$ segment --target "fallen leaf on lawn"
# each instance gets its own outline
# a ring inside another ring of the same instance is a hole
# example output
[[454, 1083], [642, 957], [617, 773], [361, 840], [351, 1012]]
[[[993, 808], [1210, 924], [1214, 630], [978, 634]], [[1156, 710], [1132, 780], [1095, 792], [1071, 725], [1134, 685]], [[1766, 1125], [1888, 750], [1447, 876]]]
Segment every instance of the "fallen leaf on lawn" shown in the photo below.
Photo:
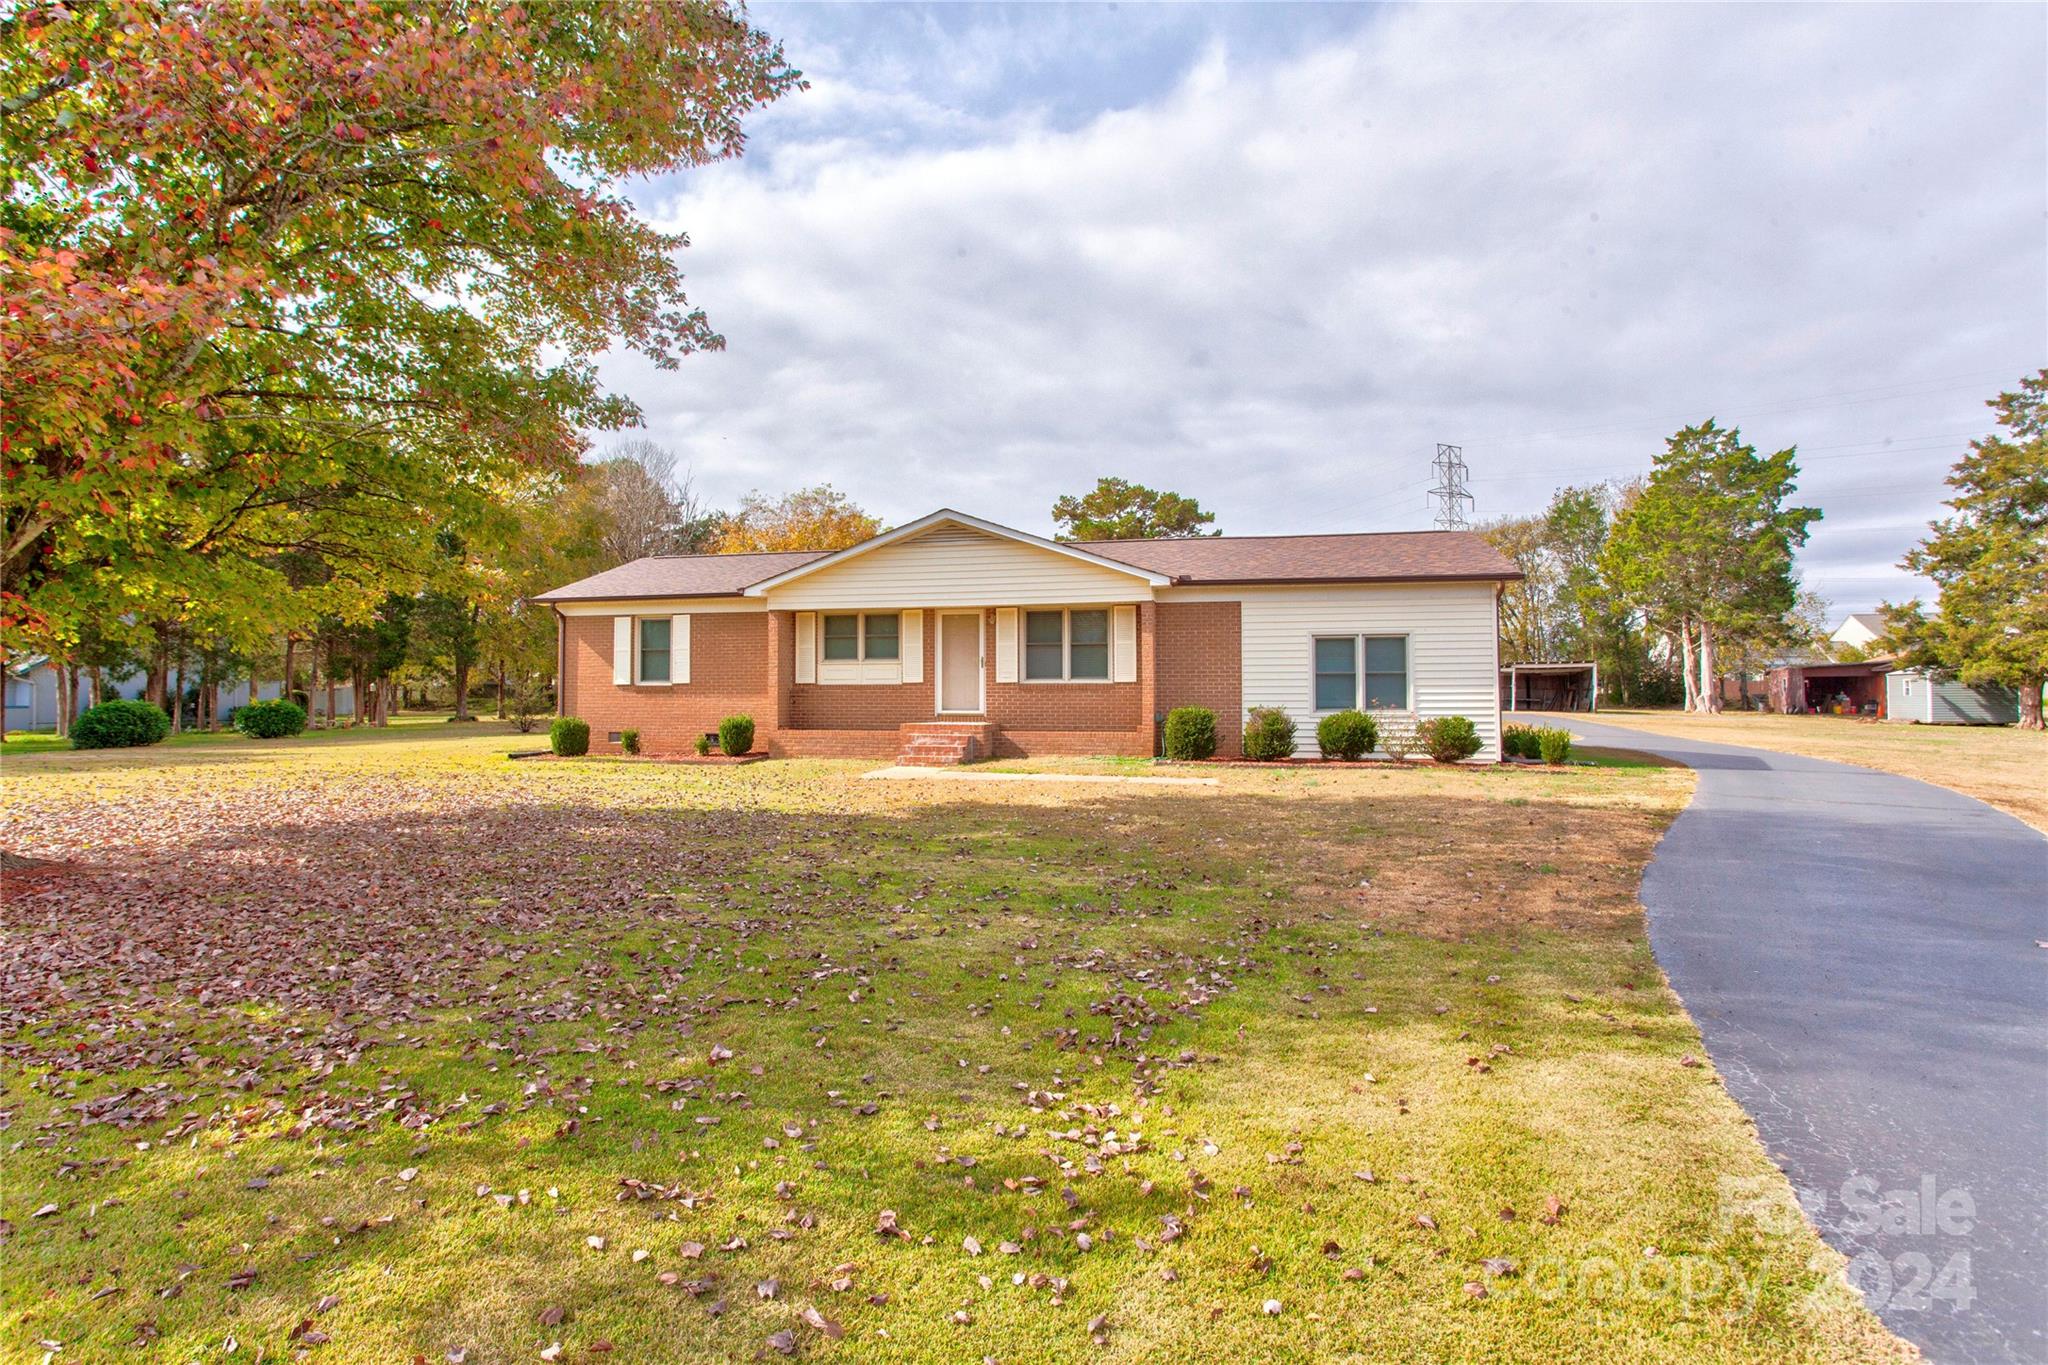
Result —
[[1278, 1316], [1282, 1311], [1282, 1303], [1276, 1299], [1266, 1299], [1262, 1306], [1263, 1314], [1270, 1316]]
[[678, 1249], [679, 1254], [683, 1259], [695, 1260], [701, 1258], [706, 1248], [702, 1243], [694, 1241], [685, 1241]]
[[835, 1321], [827, 1317], [814, 1307], [807, 1305], [800, 1314], [803, 1321], [832, 1340], [840, 1340], [844, 1335], [844, 1329]]
[[565, 1310], [559, 1306], [550, 1306], [542, 1310], [538, 1318], [539, 1325], [546, 1327], [552, 1327], [560, 1324], [565, 1318]]
[[1414, 1222], [1417, 1226], [1429, 1230], [1437, 1229], [1437, 1223], [1430, 1214], [1425, 1212], [1415, 1215]]
[[797, 1348], [796, 1338], [792, 1332], [785, 1329], [772, 1334], [767, 1340], [767, 1346], [783, 1356], [793, 1356]]
[[962, 1248], [971, 1256], [978, 1256], [982, 1254], [982, 1247], [978, 1240], [971, 1236], [963, 1237]]
[[1464, 1292], [1469, 1296], [1475, 1299], [1486, 1299], [1490, 1293], [1483, 1284], [1475, 1281], [1468, 1281], [1463, 1286]]
[[899, 1226], [897, 1212], [885, 1209], [878, 1214], [876, 1222], [876, 1234], [887, 1237], [891, 1236], [908, 1241], [910, 1234]]

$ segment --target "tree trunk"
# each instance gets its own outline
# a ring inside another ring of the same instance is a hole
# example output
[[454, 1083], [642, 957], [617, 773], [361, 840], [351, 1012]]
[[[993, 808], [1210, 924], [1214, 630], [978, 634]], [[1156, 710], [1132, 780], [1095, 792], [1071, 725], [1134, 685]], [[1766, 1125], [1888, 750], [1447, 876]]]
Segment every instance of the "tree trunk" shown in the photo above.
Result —
[[326, 704], [326, 724], [330, 729], [338, 724], [336, 705], [337, 691], [331, 657], [325, 670]]
[[186, 670], [183, 661], [179, 659], [166, 676], [170, 686], [171, 720], [171, 734], [182, 733], [184, 683]]
[[1700, 711], [1709, 714], [1719, 713], [1722, 709], [1718, 672], [1716, 665], [1712, 622], [1702, 620], [1700, 627], [1699, 659], [1701, 700]]
[[69, 734], [69, 716], [73, 701], [72, 690], [74, 686], [72, 670], [52, 660], [55, 669], [56, 713], [54, 719], [54, 731], [57, 738], [66, 738]]
[[506, 719], [506, 678], [504, 662], [501, 658], [497, 663], [496, 672], [496, 718], [501, 721]]
[[96, 706], [102, 704], [105, 699], [106, 688], [104, 670], [96, 665], [88, 671], [90, 705]]
[[1689, 712], [1698, 710], [1697, 678], [1694, 643], [1690, 618], [1681, 617], [1677, 626], [1681, 648], [1681, 668], [1684, 698], [1684, 709]]
[[471, 666], [467, 661], [458, 660], [454, 666], [455, 710], [454, 720], [465, 721], [469, 719], [467, 704], [468, 683]]
[[293, 700], [293, 669], [295, 642], [295, 637], [287, 631], [284, 639], [281, 698], [288, 701]]
[[2035, 675], [2022, 677], [2018, 693], [2020, 719], [2019, 724], [2022, 729], [2039, 731], [2044, 728], [2042, 702], [2043, 676]]

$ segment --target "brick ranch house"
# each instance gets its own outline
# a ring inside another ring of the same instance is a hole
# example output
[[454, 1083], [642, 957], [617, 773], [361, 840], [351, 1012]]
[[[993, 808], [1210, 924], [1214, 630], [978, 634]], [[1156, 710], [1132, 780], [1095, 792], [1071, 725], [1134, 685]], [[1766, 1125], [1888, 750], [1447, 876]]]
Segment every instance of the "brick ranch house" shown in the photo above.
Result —
[[1445, 531], [1060, 543], [944, 509], [842, 551], [652, 557], [623, 565], [537, 597], [558, 613], [559, 712], [589, 721], [594, 751], [616, 751], [621, 730], [638, 729], [646, 753], [685, 752], [727, 714], [750, 713], [757, 725], [756, 747], [778, 756], [949, 758], [1057, 754], [1146, 756], [1158, 752], [1160, 721], [1176, 705], [1206, 705], [1217, 713], [1220, 752], [1235, 755], [1247, 706], [1282, 706], [1296, 719], [1302, 753], [1315, 753], [1314, 723], [1327, 712], [1354, 706], [1424, 718], [1461, 713], [1478, 726], [1482, 761], [1499, 759], [1498, 599], [1517, 571], [1476, 533]]

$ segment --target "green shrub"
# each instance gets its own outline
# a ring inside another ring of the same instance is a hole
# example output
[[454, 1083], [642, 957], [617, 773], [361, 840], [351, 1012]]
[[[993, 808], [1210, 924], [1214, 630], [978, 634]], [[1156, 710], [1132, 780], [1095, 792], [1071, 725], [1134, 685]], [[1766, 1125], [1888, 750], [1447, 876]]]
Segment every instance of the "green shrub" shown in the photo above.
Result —
[[641, 741], [640, 732], [636, 729], [625, 729], [620, 732], [620, 741], [622, 750], [627, 754], [636, 755], [641, 752]]
[[1254, 707], [1249, 709], [1247, 722], [1243, 735], [1243, 750], [1245, 757], [1259, 761], [1269, 761], [1287, 758], [1294, 754], [1296, 729], [1295, 723], [1284, 710], [1272, 707]]
[[1217, 746], [1215, 713], [1207, 707], [1189, 706], [1173, 708], [1168, 714], [1164, 726], [1164, 751], [1167, 759], [1179, 761], [1197, 761], [1209, 758], [1215, 754]]
[[742, 714], [727, 717], [721, 720], [718, 727], [719, 745], [722, 752], [729, 756], [738, 757], [750, 751], [755, 737], [755, 723], [750, 716]]
[[1503, 754], [1508, 757], [1534, 760], [1540, 757], [1540, 731], [1535, 727], [1519, 724], [1510, 724], [1504, 728], [1502, 738]]
[[1323, 717], [1318, 723], [1316, 733], [1319, 748], [1323, 758], [1355, 761], [1374, 748], [1377, 741], [1377, 725], [1371, 716], [1356, 710], [1342, 710]]
[[1423, 749], [1438, 763], [1447, 764], [1459, 762], [1476, 754], [1482, 746], [1474, 724], [1469, 718], [1454, 715], [1431, 719], [1418, 727], [1418, 738]]
[[1561, 765], [1568, 760], [1571, 753], [1573, 738], [1570, 732], [1561, 728], [1545, 728], [1535, 732], [1539, 747], [1539, 756], [1546, 764]]
[[561, 717], [553, 721], [549, 733], [549, 741], [552, 751], [559, 756], [582, 756], [588, 753], [590, 740], [590, 728], [587, 722], [579, 718]]
[[237, 731], [252, 738], [267, 739], [290, 737], [303, 733], [307, 727], [308, 719], [306, 711], [295, 703], [281, 699], [252, 702], [235, 710], [232, 722]]
[[709, 756], [712, 748], [712, 740], [709, 735], [699, 734], [694, 743], [695, 752], [701, 757]]
[[141, 746], [155, 744], [166, 738], [170, 729], [169, 717], [161, 707], [141, 700], [110, 700], [89, 708], [78, 716], [71, 726], [70, 741], [72, 749], [87, 749]]

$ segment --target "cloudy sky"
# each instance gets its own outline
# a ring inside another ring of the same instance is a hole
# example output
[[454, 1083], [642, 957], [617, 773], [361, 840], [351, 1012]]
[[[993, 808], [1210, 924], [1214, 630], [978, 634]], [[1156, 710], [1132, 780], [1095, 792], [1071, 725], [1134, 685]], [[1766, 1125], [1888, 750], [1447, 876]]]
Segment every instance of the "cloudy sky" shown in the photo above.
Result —
[[1052, 499], [1109, 473], [1198, 496], [1232, 534], [1426, 527], [1429, 465], [1437, 440], [1463, 444], [1481, 517], [1538, 510], [1557, 486], [1639, 474], [1675, 428], [1713, 415], [1764, 448], [1800, 447], [1804, 496], [1827, 514], [1802, 560], [1808, 582], [1846, 611], [1918, 590], [1893, 564], [1940, 507], [1945, 469], [1989, 420], [1982, 400], [2048, 361], [2048, 9], [2039, 6], [1805, 7], [892, 6], [759, 4], [755, 19], [782, 39], [812, 87], [757, 117], [744, 161], [638, 186], [642, 211], [691, 235], [690, 287], [730, 346], [663, 373], [627, 355], [606, 360], [605, 380], [643, 405], [651, 436], [681, 451], [714, 504], [827, 479], [892, 523], [945, 504], [1046, 533]]

